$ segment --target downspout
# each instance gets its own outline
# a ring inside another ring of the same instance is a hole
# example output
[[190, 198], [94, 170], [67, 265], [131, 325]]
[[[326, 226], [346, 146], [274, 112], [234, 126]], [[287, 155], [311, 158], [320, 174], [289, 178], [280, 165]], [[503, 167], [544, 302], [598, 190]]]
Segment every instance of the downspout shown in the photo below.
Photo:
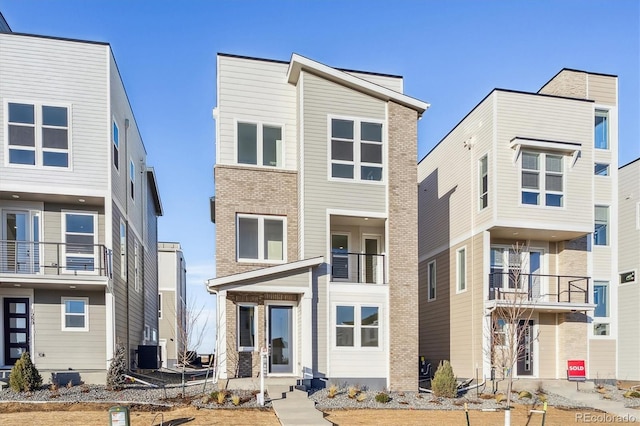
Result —
[[[130, 324], [129, 281], [129, 252], [128, 248], [129, 232], [128, 209], [128, 202], [129, 193], [127, 176], [124, 180], [125, 190], [125, 198], [124, 202], [125, 214], [125, 273], [126, 281], [125, 285], [126, 291], [126, 340], [128, 364], [128, 368], [131, 367], [130, 332]], [[128, 170], [129, 166], [127, 162], [128, 158], [128, 130], [130, 126], [129, 119], [125, 119], [124, 147], [125, 159], [125, 170]], [[125, 173], [126, 177], [129, 172]]]

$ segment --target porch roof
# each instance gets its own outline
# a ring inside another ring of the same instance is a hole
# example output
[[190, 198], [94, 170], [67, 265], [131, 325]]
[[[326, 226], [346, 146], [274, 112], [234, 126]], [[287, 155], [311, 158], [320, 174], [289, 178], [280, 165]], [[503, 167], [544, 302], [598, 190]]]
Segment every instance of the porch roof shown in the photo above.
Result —
[[272, 278], [277, 275], [289, 273], [318, 266], [324, 262], [324, 257], [320, 256], [311, 258], [265, 268], [226, 276], [207, 280], [207, 290], [211, 293], [220, 290], [224, 290], [226, 287], [235, 286], [258, 279], [265, 279]]

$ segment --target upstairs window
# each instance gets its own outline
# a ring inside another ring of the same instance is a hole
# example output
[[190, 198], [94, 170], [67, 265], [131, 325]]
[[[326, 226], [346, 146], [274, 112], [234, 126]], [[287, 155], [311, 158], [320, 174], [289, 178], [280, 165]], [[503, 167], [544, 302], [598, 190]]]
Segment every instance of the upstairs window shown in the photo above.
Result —
[[427, 270], [427, 277], [428, 297], [428, 301], [436, 300], [436, 262], [435, 260], [428, 263]]
[[609, 128], [608, 111], [604, 110], [596, 110], [595, 113], [594, 138], [594, 145], [596, 149], [609, 149]]
[[8, 103], [8, 163], [13, 164], [69, 168], [69, 126], [68, 107], [52, 106], [38, 104]]
[[479, 209], [482, 210], [488, 206], [488, 156], [486, 155], [480, 158], [478, 172], [479, 170]]
[[595, 318], [594, 320], [593, 331], [594, 335], [599, 336], [606, 336], [610, 334], [610, 326], [608, 318], [610, 314], [609, 291], [609, 283], [606, 281], [594, 281], [594, 295], [593, 302], [596, 306], [593, 314]]
[[608, 206], [595, 206], [595, 216], [594, 239], [594, 245], [605, 246], [609, 245], [609, 237], [608, 233], [609, 229], [609, 210]]
[[522, 204], [536, 205], [542, 205], [554, 207], [562, 207], [564, 202], [563, 185], [563, 157], [544, 153], [527, 152], [523, 152], [521, 163], [521, 200]]
[[127, 276], [127, 232], [125, 223], [121, 219], [120, 224], [120, 264], [121, 278], [126, 280]]
[[601, 163], [595, 163], [594, 170], [594, 174], [597, 176], [609, 176], [609, 164]]
[[457, 267], [456, 271], [457, 277], [457, 292], [464, 292], [466, 289], [466, 248], [461, 248], [457, 250], [456, 260], [457, 258]]
[[133, 161], [134, 160], [130, 160], [129, 170], [130, 188], [130, 196], [132, 200], [135, 200], [135, 165]]
[[237, 122], [237, 163], [244, 164], [272, 167], [283, 167], [283, 158], [282, 127], [278, 126], [258, 123]]
[[331, 120], [331, 147], [330, 151], [331, 165], [330, 176], [333, 178], [359, 180], [382, 181], [383, 175], [383, 128], [382, 123], [356, 120], [335, 119]]
[[237, 259], [243, 261], [254, 261], [279, 263], [285, 260], [286, 246], [285, 229], [286, 231], [286, 221], [284, 217], [270, 216], [246, 215], [238, 215], [237, 222]]
[[91, 213], [65, 213], [64, 223], [65, 227], [64, 231], [66, 260], [66, 270], [76, 272], [93, 272], [97, 269], [95, 263], [96, 257], [96, 237], [95, 228], [97, 216]]
[[113, 147], [113, 164], [117, 171], [118, 169], [119, 171], [119, 129], [115, 121], [113, 123], [112, 135]]

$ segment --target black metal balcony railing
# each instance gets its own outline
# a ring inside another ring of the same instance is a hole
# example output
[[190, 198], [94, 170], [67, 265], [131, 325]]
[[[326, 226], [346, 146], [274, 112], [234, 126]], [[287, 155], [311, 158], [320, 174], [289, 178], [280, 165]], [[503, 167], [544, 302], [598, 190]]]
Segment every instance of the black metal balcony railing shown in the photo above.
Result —
[[509, 297], [526, 295], [526, 301], [533, 302], [572, 303], [589, 303], [589, 295], [590, 277], [570, 276], [513, 273], [505, 272], [494, 272], [489, 274], [489, 300], [513, 300]]
[[42, 274], [46, 275], [83, 274], [91, 274], [103, 276], [108, 275], [109, 265], [108, 251], [104, 245], [100, 245], [73, 243], [59, 243], [24, 241], [0, 241], [0, 274], [30, 274], [35, 275]]
[[335, 281], [355, 283], [362, 283], [381, 284], [386, 283], [386, 275], [384, 254], [369, 254], [345, 252], [343, 253], [333, 253], [331, 261], [331, 280]]

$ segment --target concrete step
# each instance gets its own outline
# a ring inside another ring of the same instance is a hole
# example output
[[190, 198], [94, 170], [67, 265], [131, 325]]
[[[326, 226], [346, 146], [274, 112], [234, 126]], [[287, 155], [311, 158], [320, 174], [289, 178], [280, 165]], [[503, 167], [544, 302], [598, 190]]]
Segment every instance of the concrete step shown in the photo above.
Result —
[[0, 390], [4, 389], [9, 387], [8, 380], [6, 381], [0, 381]]
[[295, 388], [295, 386], [272, 385], [267, 388], [272, 405], [277, 416], [283, 426], [321, 425], [326, 426], [331, 423], [324, 419], [324, 414], [315, 408], [315, 403], [308, 398], [307, 392]]

